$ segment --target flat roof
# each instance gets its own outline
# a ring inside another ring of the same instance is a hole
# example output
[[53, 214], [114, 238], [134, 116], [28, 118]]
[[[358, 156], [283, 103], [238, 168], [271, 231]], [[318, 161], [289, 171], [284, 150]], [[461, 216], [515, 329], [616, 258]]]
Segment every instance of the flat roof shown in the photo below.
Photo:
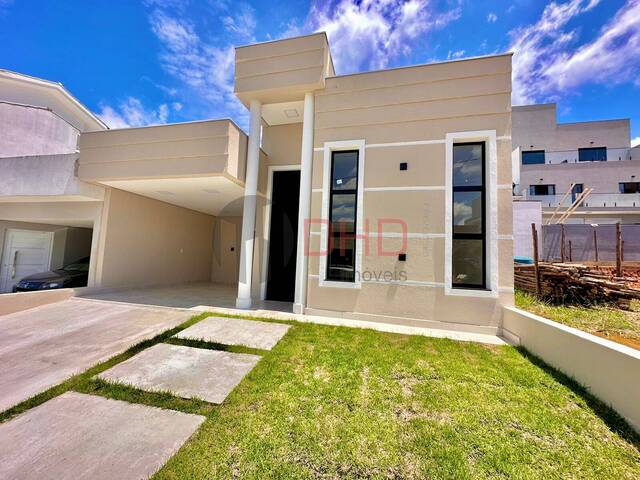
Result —
[[435, 65], [439, 65], [452, 63], [456, 63], [500, 57], [513, 56], [513, 52], [504, 52], [506, 53], [494, 54], [454, 59], [425, 63], [379, 69], [371, 70], [360, 72], [356, 72], [348, 74], [330, 76], [325, 78], [340, 78], [359, 75], [363, 75], [372, 73], [376, 73], [409, 69], [426, 67]]

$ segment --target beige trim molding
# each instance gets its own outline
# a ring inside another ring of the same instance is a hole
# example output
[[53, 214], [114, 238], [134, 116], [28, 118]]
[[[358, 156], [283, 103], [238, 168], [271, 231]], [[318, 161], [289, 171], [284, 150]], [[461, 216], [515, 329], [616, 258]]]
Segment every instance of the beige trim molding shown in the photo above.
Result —
[[[358, 149], [359, 153], [358, 158], [358, 185], [356, 215], [356, 244], [355, 267], [356, 274], [354, 282], [334, 282], [326, 279], [327, 261], [327, 255], [320, 255], [319, 260], [319, 271], [321, 275], [319, 282], [319, 287], [354, 288], [361, 288], [360, 277], [363, 245], [362, 239], [364, 208], [364, 180], [365, 158], [365, 139], [325, 142], [323, 150], [323, 190], [321, 218], [329, 220], [329, 216], [331, 153], [334, 151]], [[324, 221], [321, 225], [321, 250], [328, 251], [328, 226]]]
[[[456, 132], [447, 133], [445, 175], [446, 188], [445, 215], [445, 231], [446, 235], [445, 250], [445, 295], [476, 297], [489, 297], [494, 298], [498, 296], [498, 274], [499, 266], [498, 262], [497, 223], [497, 213], [498, 209], [497, 200], [497, 139], [495, 130]], [[486, 141], [487, 162], [486, 175], [486, 190], [487, 194], [486, 215], [487, 224], [486, 229], [487, 233], [485, 242], [486, 268], [485, 276], [488, 290], [456, 289], [452, 287], [452, 270], [453, 198], [452, 189], [453, 167], [453, 144], [459, 141]]]

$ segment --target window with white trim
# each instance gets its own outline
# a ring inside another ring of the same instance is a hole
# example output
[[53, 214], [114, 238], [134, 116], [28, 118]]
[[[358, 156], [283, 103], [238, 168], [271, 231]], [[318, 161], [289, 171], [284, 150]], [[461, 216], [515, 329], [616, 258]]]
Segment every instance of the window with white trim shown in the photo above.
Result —
[[356, 256], [357, 210], [358, 198], [358, 170], [359, 150], [338, 150], [331, 152], [331, 161], [329, 199], [329, 234], [326, 279], [331, 281], [350, 282], [355, 282]]
[[485, 142], [453, 143], [452, 192], [452, 203], [453, 207], [452, 216], [452, 247], [451, 251], [452, 279], [452, 287], [460, 289], [486, 289], [486, 190], [485, 181], [486, 147]]

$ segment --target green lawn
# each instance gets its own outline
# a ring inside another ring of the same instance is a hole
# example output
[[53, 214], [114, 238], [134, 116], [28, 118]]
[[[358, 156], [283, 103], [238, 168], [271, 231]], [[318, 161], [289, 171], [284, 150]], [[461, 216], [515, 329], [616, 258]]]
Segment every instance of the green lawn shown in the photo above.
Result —
[[[202, 401], [177, 399], [169, 394], [151, 394], [90, 379], [94, 374], [128, 358], [141, 349], [168, 338], [168, 333], [88, 371], [0, 416], [4, 420], [68, 389], [205, 415], [208, 420], [155, 477], [159, 479], [188, 479], [409, 478], [559, 478], [640, 479], [640, 438], [615, 414], [566, 378], [517, 349], [340, 327], [293, 323], [291, 330], [271, 352], [262, 352], [263, 358], [220, 407]], [[200, 343], [192, 346], [220, 348]]]
[[515, 303], [518, 308], [534, 313], [554, 321], [640, 349], [640, 305], [633, 301], [631, 311], [626, 311], [605, 305], [596, 305], [589, 307], [582, 307], [567, 305], [553, 305], [538, 299], [534, 296], [516, 289]]
[[637, 437], [611, 412], [567, 380], [511, 347], [495, 347], [445, 340], [308, 324], [295, 324], [285, 338], [263, 359], [220, 408], [214, 408], [200, 430], [156, 476], [161, 479], [196, 478], [447, 478], [640, 478], [640, 444]]

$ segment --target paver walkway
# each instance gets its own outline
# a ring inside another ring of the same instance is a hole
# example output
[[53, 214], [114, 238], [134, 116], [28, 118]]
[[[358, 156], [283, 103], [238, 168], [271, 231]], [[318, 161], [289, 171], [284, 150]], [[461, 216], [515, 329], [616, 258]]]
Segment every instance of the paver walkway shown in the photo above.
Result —
[[161, 467], [199, 427], [205, 417], [72, 392], [67, 392], [0, 425], [0, 478], [16, 480], [42, 480], [46, 479], [65, 480], [113, 480], [136, 480], [149, 477]]
[[72, 299], [0, 317], [0, 412], [65, 380], [69, 377], [111, 357], [142, 341], [153, 337], [184, 322], [191, 317], [192, 313], [173, 309], [144, 307], [81, 299]]
[[232, 390], [259, 361], [260, 356], [164, 344], [158, 344], [98, 375], [102, 380], [126, 384], [142, 390], [159, 392], [167, 391], [184, 398], [198, 398], [213, 403], [222, 403]]
[[199, 340], [228, 345], [239, 345], [258, 349], [271, 350], [287, 332], [290, 326], [285, 324], [220, 317], [213, 316], [205, 319], [175, 335], [176, 338]]

